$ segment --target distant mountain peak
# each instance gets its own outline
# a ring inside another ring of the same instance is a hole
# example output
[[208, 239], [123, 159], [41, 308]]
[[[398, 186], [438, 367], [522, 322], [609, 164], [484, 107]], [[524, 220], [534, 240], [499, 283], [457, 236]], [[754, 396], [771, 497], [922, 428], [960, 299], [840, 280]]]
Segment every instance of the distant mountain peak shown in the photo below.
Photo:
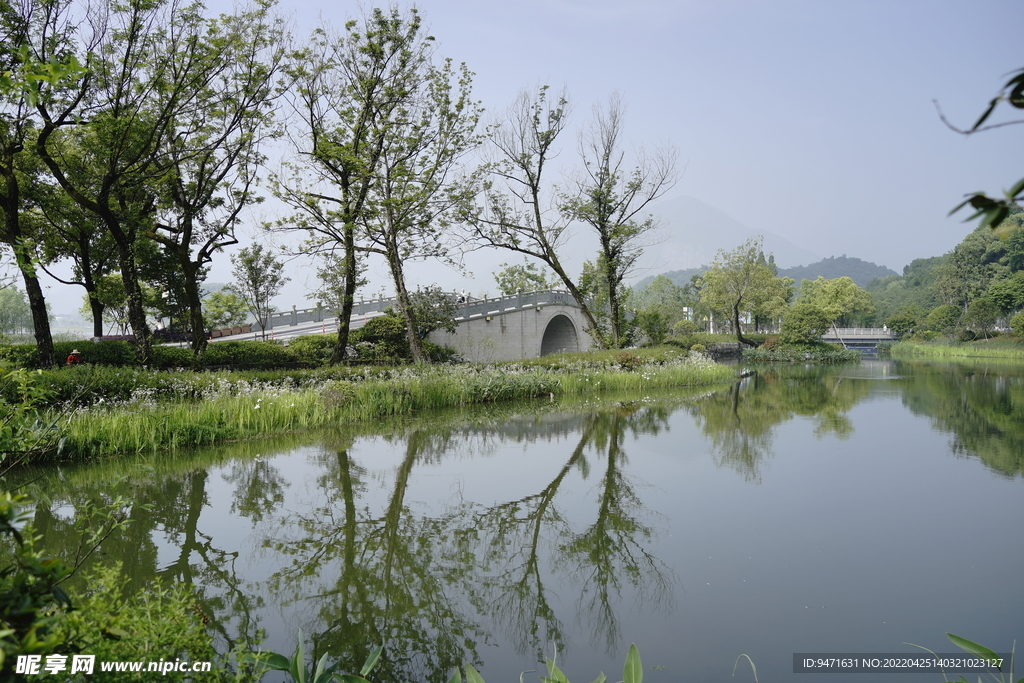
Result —
[[676, 198], [659, 202], [651, 207], [651, 212], [662, 222], [661, 240], [647, 250], [640, 264], [640, 271], [645, 274], [674, 270], [698, 268], [713, 261], [718, 251], [735, 249], [751, 237], [763, 236], [765, 254], [774, 253], [776, 262], [781, 267], [817, 261], [820, 257], [769, 231], [751, 229], [719, 209], [691, 196], [681, 196]]

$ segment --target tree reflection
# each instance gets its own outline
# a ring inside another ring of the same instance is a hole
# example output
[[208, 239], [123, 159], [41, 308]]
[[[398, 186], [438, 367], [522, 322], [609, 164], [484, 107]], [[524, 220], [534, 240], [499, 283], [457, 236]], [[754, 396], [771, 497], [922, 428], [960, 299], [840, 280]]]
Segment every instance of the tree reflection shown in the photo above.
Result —
[[728, 390], [716, 393], [689, 408], [710, 442], [717, 465], [731, 467], [749, 481], [761, 482], [761, 464], [773, 454], [774, 427], [798, 416], [809, 417], [815, 421], [814, 434], [820, 439], [830, 434], [840, 439], [848, 438], [854, 431], [847, 413], [855, 404], [867, 397], [870, 389], [869, 382], [845, 377], [841, 374], [814, 368], [808, 370], [788, 369], [783, 373], [773, 371], [759, 372], [732, 385]]
[[901, 363], [897, 365], [909, 378], [903, 396], [904, 403], [916, 414], [928, 416], [938, 428], [953, 434], [951, 450], [965, 457], [977, 457], [993, 471], [1009, 477], [1024, 475], [1024, 377], [1008, 368], [1000, 367], [996, 372], [984, 366], [965, 363], [936, 365], [925, 363]]

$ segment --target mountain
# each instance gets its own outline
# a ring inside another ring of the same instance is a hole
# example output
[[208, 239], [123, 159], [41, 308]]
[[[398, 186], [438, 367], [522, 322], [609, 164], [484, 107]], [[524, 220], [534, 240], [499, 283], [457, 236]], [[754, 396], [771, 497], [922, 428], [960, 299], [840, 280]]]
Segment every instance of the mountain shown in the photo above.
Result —
[[672, 200], [662, 201], [651, 207], [651, 211], [662, 225], [661, 240], [647, 248], [637, 271], [646, 274], [697, 268], [712, 262], [718, 251], [735, 249], [751, 237], [764, 236], [764, 252], [774, 254], [776, 262], [781, 267], [789, 267], [820, 260], [819, 256], [797, 246], [780, 236], [768, 231], [751, 229], [720, 210], [692, 197], [684, 196]]
[[[798, 287], [803, 279], [813, 280], [820, 276], [830, 279], [841, 277], [849, 277], [859, 286], [863, 288], [873, 279], [899, 274], [889, 268], [844, 255], [837, 257], [828, 257], [806, 266], [798, 266], [790, 268], [779, 268], [778, 276], [792, 278]], [[689, 283], [692, 277], [702, 273], [707, 269], [707, 265], [700, 267], [660, 273], [677, 285], [681, 286]], [[634, 288], [639, 289], [647, 286], [657, 276], [651, 275], [635, 283]]]
[[809, 265], [783, 269], [779, 269], [779, 276], [789, 277], [793, 279], [798, 286], [803, 279], [813, 280], [820, 276], [830, 279], [841, 277], [849, 277], [859, 286], [863, 288], [873, 279], [898, 274], [890, 268], [882, 266], [853, 257], [847, 257], [845, 254], [839, 257], [829, 257]]

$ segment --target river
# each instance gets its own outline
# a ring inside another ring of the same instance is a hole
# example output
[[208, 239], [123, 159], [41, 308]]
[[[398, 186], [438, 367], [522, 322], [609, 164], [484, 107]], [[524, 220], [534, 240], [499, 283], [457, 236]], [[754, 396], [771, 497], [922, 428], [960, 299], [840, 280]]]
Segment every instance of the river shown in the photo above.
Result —
[[[737, 656], [747, 653], [764, 681], [833, 680], [829, 674], [793, 674], [793, 653], [913, 653], [912, 642], [939, 652], [959, 652], [944, 636], [950, 631], [1005, 653], [1024, 632], [1024, 367], [867, 360], [851, 367], [791, 366], [765, 369], [733, 385], [708, 390], [603, 398], [569, 404], [548, 401], [425, 415], [386, 424], [345, 426], [329, 433], [248, 442], [195, 453], [163, 454], [41, 474], [51, 501], [36, 508], [35, 522], [50, 549], [67, 548], [85, 502], [120, 493], [130, 497], [132, 524], [105, 543], [100, 561], [118, 560], [137, 587], [156, 576], [193, 583], [222, 646], [265, 630], [267, 648], [291, 654], [300, 627], [318, 651], [355, 664], [376, 644], [384, 644], [380, 681], [446, 681], [454, 665], [472, 661], [489, 681], [513, 680], [554, 652], [571, 681], [592, 681], [600, 669], [618, 681], [629, 643], [639, 646], [647, 681], [755, 680], [745, 659], [731, 679]], [[848, 673], [836, 681], [941, 680], [941, 674], [888, 675]]]

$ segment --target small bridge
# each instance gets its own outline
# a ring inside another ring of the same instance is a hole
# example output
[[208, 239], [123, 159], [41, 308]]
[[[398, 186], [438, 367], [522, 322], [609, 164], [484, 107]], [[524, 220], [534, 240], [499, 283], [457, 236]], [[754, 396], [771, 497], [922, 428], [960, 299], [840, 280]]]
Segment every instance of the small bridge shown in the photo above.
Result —
[[[584, 333], [586, 322], [571, 294], [563, 290], [543, 290], [500, 297], [474, 299], [460, 303], [455, 319], [458, 325], [455, 333], [439, 330], [432, 331], [428, 338], [435, 343], [452, 347], [465, 359], [484, 362], [525, 359], [566, 351], [583, 351], [592, 347], [592, 339]], [[321, 307], [300, 309], [294, 307], [290, 310], [276, 312], [269, 317], [266, 328], [267, 338], [279, 341], [312, 334], [337, 334], [338, 316]], [[384, 314], [384, 310], [396, 304], [396, 298], [361, 299], [354, 307], [349, 328], [357, 329], [373, 318]], [[212, 342], [259, 338], [259, 332], [255, 328], [249, 332], [215, 335]]]
[[887, 327], [882, 328], [832, 328], [822, 336], [822, 341], [835, 344], [839, 344], [849, 349], [854, 349], [864, 352], [872, 352], [877, 351], [878, 345], [883, 342], [892, 342], [897, 339]]

